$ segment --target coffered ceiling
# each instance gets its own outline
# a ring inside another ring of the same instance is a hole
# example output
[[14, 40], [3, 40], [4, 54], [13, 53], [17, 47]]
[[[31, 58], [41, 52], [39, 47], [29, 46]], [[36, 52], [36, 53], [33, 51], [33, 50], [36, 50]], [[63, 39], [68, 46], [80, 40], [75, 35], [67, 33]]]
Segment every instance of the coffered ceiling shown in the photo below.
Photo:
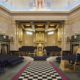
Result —
[[29, 22], [25, 21], [16, 21], [16, 22], [19, 26], [18, 27], [23, 29], [25, 32], [25, 30], [28, 31], [33, 31], [31, 32], [40, 31], [45, 32], [54, 31], [58, 29], [60, 26], [61, 28], [61, 26], [63, 22], [64, 21], [54, 21], [56, 22], [52, 21], [27, 21]]

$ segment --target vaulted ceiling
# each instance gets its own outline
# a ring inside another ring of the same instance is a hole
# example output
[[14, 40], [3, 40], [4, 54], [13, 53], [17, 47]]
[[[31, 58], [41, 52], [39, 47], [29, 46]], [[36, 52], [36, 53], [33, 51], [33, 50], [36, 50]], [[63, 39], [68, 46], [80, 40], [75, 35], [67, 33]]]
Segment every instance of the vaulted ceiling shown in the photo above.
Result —
[[[36, 5], [36, 1], [40, 1], [38, 0], [0, 0], [0, 5], [5, 7], [11, 11], [69, 11], [76, 7], [77, 6], [79, 6], [80, 4], [80, 0], [44, 0], [44, 4], [43, 2], [44, 6], [43, 8], [38, 8], [37, 10]], [[40, 2], [40, 4], [41, 4], [41, 3]]]

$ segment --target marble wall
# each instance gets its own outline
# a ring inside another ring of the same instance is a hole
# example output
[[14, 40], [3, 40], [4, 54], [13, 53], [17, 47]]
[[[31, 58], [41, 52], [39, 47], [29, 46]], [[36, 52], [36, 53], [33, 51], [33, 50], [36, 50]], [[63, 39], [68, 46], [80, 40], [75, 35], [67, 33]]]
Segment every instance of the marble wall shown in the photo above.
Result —
[[69, 24], [71, 28], [72, 26], [72, 30], [71, 34], [74, 35], [75, 33], [80, 34], [80, 8], [78, 8], [78, 9], [72, 12], [69, 16]]
[[0, 9], [0, 34], [5, 34], [9, 36], [10, 38], [13, 37], [14, 43], [9, 44], [11, 45], [10, 49], [13, 50], [13, 49], [16, 50], [17, 49], [16, 42], [16, 24], [14, 20], [12, 18], [11, 14], [5, 10], [1, 8]]
[[34, 34], [32, 35], [25, 34], [27, 33], [25, 31], [24, 36], [24, 46], [27, 46], [25, 45], [30, 46], [34, 46]]
[[76, 10], [71, 12], [68, 17], [68, 20], [65, 20], [64, 29], [64, 39], [63, 43], [64, 41], [63, 46], [63, 50], [70, 50], [70, 42], [67, 42], [67, 37], [69, 37], [69, 39], [72, 35], [79, 34], [80, 34], [80, 8], [76, 9]]
[[57, 44], [57, 33], [55, 33], [51, 35], [47, 35], [47, 39], [46, 46], [56, 46]]
[[[69, 50], [70, 49], [69, 45], [70, 47], [70, 43], [68, 42], [67, 41], [67, 37], [72, 37], [70, 36], [76, 33], [80, 33], [80, 8], [77, 9], [68, 14], [64, 13], [65, 14], [61, 13], [63, 14], [59, 13], [55, 14], [56, 13], [11, 13], [1, 8], [0, 9], [0, 33], [2, 34], [6, 34], [12, 37], [13, 37], [14, 41], [14, 43], [11, 43], [11, 50], [18, 50], [19, 46], [20, 47], [18, 43], [18, 41], [16, 37], [16, 33], [17, 35], [16, 30], [16, 26], [17, 26], [15, 21], [18, 20], [27, 20], [25, 21], [30, 20], [64, 20], [64, 26], [63, 24], [64, 28], [64, 31], [63, 36], [62, 42], [61, 46], [62, 44], [62, 49], [65, 50]], [[26, 40], [27, 40], [31, 37], [28, 38], [28, 36], [26, 36]], [[51, 38], [50, 36], [50, 39], [53, 39], [53, 37]], [[28, 40], [27, 42], [25, 42], [27, 45]], [[52, 44], [54, 43], [56, 42], [52, 42]], [[32, 38], [31, 39], [32, 41]]]
[[0, 33], [9, 35], [9, 31], [8, 33], [9, 28], [11, 25], [11, 16], [9, 15], [10, 14], [4, 11], [0, 8]]

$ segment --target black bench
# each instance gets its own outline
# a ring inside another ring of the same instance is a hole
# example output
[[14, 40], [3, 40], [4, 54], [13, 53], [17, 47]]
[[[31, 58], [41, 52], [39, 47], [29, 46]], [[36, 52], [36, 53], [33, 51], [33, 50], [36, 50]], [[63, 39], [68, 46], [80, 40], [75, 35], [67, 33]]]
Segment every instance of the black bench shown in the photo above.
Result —
[[43, 48], [46, 50], [48, 56], [53, 55], [51, 56], [55, 55], [54, 56], [60, 55], [61, 50], [62, 49], [57, 46], [47, 46]]
[[16, 56], [12, 55], [0, 55], [0, 62], [1, 66], [6, 67], [7, 66], [11, 66], [12, 65], [13, 66], [17, 64], [22, 62], [23, 61], [23, 57]]

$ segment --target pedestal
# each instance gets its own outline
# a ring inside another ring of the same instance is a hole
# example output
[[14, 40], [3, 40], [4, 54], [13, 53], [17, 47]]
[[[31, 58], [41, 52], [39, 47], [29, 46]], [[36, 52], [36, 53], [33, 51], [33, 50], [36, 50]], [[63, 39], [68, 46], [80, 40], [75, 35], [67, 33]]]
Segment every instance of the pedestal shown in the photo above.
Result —
[[69, 71], [68, 65], [69, 67], [69, 62], [66, 60], [61, 60], [60, 67], [61, 70], [64, 71]]

